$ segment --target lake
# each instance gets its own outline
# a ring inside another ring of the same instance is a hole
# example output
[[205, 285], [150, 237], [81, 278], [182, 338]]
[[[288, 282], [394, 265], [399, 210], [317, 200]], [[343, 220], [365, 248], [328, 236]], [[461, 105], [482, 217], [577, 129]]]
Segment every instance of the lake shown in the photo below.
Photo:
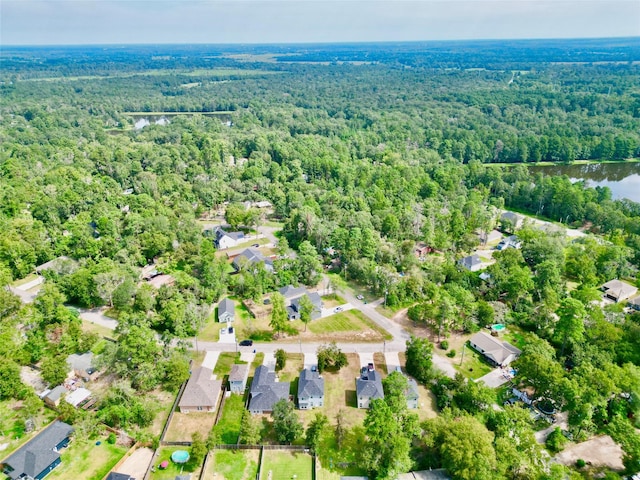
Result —
[[612, 192], [612, 199], [619, 199], [625, 198], [640, 203], [640, 162], [622, 162], [620, 163], [580, 164], [567, 165], [533, 166], [529, 167], [530, 172], [535, 173], [539, 172], [549, 176], [556, 175], [566, 175], [570, 178], [572, 182], [584, 180], [589, 187], [604, 186], [609, 187]]

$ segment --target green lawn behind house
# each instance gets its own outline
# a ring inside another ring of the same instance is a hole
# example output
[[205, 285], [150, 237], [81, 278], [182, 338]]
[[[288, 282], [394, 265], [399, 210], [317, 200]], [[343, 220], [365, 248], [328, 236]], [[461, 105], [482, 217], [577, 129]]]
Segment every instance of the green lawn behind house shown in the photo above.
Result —
[[242, 417], [244, 412], [244, 400], [242, 395], [236, 394], [231, 394], [225, 401], [221, 415], [217, 425], [213, 429], [219, 434], [220, 442], [223, 444], [236, 444], [239, 436]]
[[[273, 480], [290, 480], [295, 477], [298, 480], [312, 480], [313, 460], [309, 454], [297, 452], [293, 453], [286, 451], [264, 451], [263, 456], [260, 480], [266, 480], [270, 478]], [[271, 471], [271, 476], [268, 475]]]
[[[58, 479], [63, 480], [73, 479], [78, 480], [102, 480], [122, 457], [123, 457], [127, 450], [124, 446], [113, 445], [106, 442], [106, 437], [102, 437], [91, 441], [76, 439], [72, 440], [68, 447], [62, 450], [61, 455], [61, 464], [52, 471], [47, 477], [48, 480], [54, 480]], [[97, 440], [101, 442], [101, 445], [96, 445]]]
[[255, 480], [258, 471], [258, 467], [260, 451], [257, 449], [253, 450], [217, 450], [212, 453], [214, 460], [210, 463], [204, 478], [219, 478], [219, 474], [226, 480]]

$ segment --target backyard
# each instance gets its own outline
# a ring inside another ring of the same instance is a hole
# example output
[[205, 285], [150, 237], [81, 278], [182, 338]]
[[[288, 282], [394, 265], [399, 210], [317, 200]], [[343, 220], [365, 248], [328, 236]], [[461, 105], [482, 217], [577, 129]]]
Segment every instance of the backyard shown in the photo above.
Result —
[[236, 394], [232, 394], [224, 400], [224, 404], [220, 418], [217, 425], [214, 427], [219, 436], [221, 444], [236, 444], [239, 437], [241, 421], [244, 410], [244, 401], [243, 396]]
[[[183, 473], [193, 472], [195, 478], [197, 478], [201, 467], [201, 465], [194, 465], [194, 463], [190, 461], [184, 464], [176, 464], [171, 459], [171, 455], [178, 450], [184, 450], [188, 451], [188, 447], [165, 447], [160, 449], [158, 456], [154, 458], [154, 467], [149, 478], [152, 480], [175, 480], [175, 477]], [[166, 469], [159, 468], [160, 464], [165, 461], [169, 462]]]
[[312, 480], [313, 476], [313, 459], [309, 454], [303, 453], [284, 451], [274, 451], [270, 450], [263, 452], [263, 455], [260, 480], [290, 480], [294, 478], [297, 480]]
[[208, 463], [204, 478], [208, 479], [213, 478], [217, 480], [255, 480], [258, 470], [260, 451], [258, 448], [250, 450], [216, 450], [211, 452], [212, 458]]
[[69, 444], [69, 446], [61, 451], [61, 464], [52, 471], [47, 477], [47, 479], [58, 479], [97, 480], [102, 480], [123, 456], [126, 452], [128, 448], [118, 445], [113, 445], [106, 442], [106, 437], [99, 438], [100, 445], [97, 445], [97, 440], [87, 441], [75, 439]]
[[192, 441], [192, 433], [199, 432], [202, 436], [205, 439], [213, 427], [215, 420], [216, 412], [195, 412], [187, 413], [175, 412], [173, 416], [164, 440], [169, 441]]

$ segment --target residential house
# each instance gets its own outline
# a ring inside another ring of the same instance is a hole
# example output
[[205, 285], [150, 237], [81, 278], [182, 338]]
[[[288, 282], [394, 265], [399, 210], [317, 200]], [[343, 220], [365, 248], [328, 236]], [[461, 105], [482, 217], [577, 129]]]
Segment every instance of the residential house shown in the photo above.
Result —
[[255, 265], [259, 263], [263, 263], [266, 270], [273, 271], [273, 261], [265, 256], [258, 250], [254, 248], [247, 248], [239, 254], [235, 256], [232, 262], [233, 267], [238, 271], [245, 266], [251, 266]]
[[249, 364], [234, 364], [232, 368], [228, 378], [229, 384], [229, 389], [232, 393], [236, 393], [243, 394], [245, 390], [248, 377], [249, 369]]
[[496, 249], [499, 250], [504, 250], [510, 248], [520, 249], [521, 247], [521, 243], [519, 239], [514, 235], [512, 235], [505, 238], [497, 245]]
[[432, 470], [414, 471], [398, 475], [396, 480], [448, 480], [452, 479], [448, 475], [445, 469], [430, 469]]
[[98, 375], [97, 369], [93, 366], [94, 356], [92, 352], [88, 352], [83, 354], [72, 354], [67, 357], [67, 364], [69, 365], [71, 376], [78, 377], [86, 382], [95, 380]]
[[471, 347], [483, 355], [492, 365], [499, 366], [506, 366], [518, 358], [521, 353], [519, 349], [507, 342], [502, 341], [484, 332], [478, 332], [472, 336], [469, 340]]
[[79, 265], [77, 261], [73, 259], [66, 256], [61, 256], [52, 260], [40, 265], [36, 267], [36, 273], [40, 275], [45, 271], [53, 271], [59, 275], [63, 275], [70, 274], [77, 270]]
[[68, 393], [65, 398], [65, 401], [75, 407], [77, 407], [84, 402], [90, 398], [92, 394], [91, 391], [85, 388], [75, 388]]
[[175, 477], [175, 480], [191, 480], [191, 475], [190, 473], [188, 474], [182, 474]]
[[500, 219], [501, 223], [503, 224], [503, 228], [505, 228], [507, 224], [511, 227], [505, 230], [512, 230], [520, 228], [522, 226], [524, 218], [522, 216], [510, 211], [506, 211], [501, 214]]
[[61, 462], [60, 450], [68, 445], [73, 429], [70, 425], [59, 421], [55, 421], [36, 436], [3, 461], [3, 472], [12, 480], [25, 479], [41, 480]]
[[298, 405], [299, 409], [311, 409], [324, 406], [324, 379], [322, 378], [317, 370], [303, 369], [300, 374], [298, 386]]
[[248, 410], [253, 414], [261, 414], [267, 412], [272, 412], [274, 404], [283, 399], [288, 400], [289, 396], [290, 382], [278, 382], [275, 372], [270, 372], [267, 366], [262, 365], [256, 368], [250, 390], [249, 405]]
[[322, 313], [323, 303], [320, 295], [316, 292], [310, 292], [304, 287], [294, 287], [291, 285], [279, 289], [279, 291], [284, 297], [289, 320], [295, 320], [300, 318], [300, 300], [305, 296], [307, 297], [313, 306], [310, 319], [315, 320], [321, 317]]
[[360, 376], [356, 380], [356, 392], [358, 407], [364, 409], [369, 408], [371, 400], [384, 398], [384, 393], [380, 375], [371, 367], [363, 367]]
[[601, 289], [604, 291], [604, 297], [612, 300], [617, 303], [628, 299], [634, 296], [638, 291], [636, 287], [630, 284], [620, 280], [614, 279], [602, 285]]
[[405, 396], [407, 401], [407, 408], [412, 409], [417, 409], [419, 401], [419, 394], [417, 382], [411, 378], [407, 378], [408, 387], [405, 392]]
[[639, 311], [640, 311], [640, 296], [638, 296], [633, 298], [628, 301], [628, 306], [633, 309]]
[[419, 260], [424, 261], [426, 257], [429, 253], [433, 252], [433, 248], [432, 248], [425, 243], [424, 242], [420, 242], [418, 243], [417, 243], [414, 249], [414, 254]]
[[49, 391], [43, 398], [44, 402], [51, 407], [55, 407], [59, 406], [62, 396], [67, 394], [67, 389], [62, 385], [58, 385]]
[[218, 303], [218, 322], [225, 322], [229, 323], [234, 321], [235, 313], [235, 307], [234, 302], [227, 297]]
[[204, 367], [198, 367], [192, 373], [189, 379], [178, 404], [181, 413], [199, 412], [211, 412], [215, 411], [222, 385], [221, 380], [216, 380], [211, 369]]
[[136, 480], [135, 478], [127, 474], [120, 473], [116, 472], [111, 472], [106, 478], [105, 480]]
[[480, 270], [483, 266], [482, 260], [480, 258], [477, 254], [474, 254], [463, 258], [458, 262], [462, 267], [470, 271], [474, 272]]
[[215, 236], [215, 244], [218, 249], [224, 249], [233, 248], [246, 241], [245, 237], [243, 232], [228, 232], [223, 229], [219, 227], [214, 230]]

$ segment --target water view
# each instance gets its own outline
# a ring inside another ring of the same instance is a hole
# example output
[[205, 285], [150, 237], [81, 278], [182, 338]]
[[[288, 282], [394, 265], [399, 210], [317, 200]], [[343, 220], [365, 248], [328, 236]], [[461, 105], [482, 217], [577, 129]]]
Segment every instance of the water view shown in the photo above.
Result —
[[625, 198], [640, 203], [640, 162], [628, 162], [624, 163], [614, 163], [561, 165], [543, 166], [535, 166], [529, 167], [532, 173], [540, 172], [546, 175], [565, 175], [569, 176], [572, 182], [581, 181], [585, 181], [589, 187], [604, 186], [611, 188], [613, 199], [620, 199]]

